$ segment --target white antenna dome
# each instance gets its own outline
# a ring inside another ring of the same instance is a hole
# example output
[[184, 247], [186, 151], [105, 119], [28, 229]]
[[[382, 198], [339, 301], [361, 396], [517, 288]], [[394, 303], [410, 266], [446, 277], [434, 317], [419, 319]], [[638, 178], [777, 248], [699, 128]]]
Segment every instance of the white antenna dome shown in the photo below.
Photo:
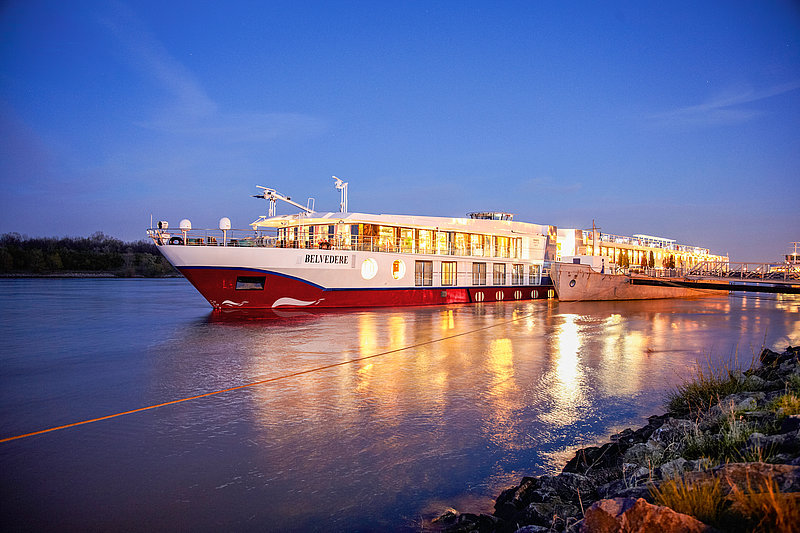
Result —
[[222, 230], [230, 230], [231, 228], [231, 222], [229, 218], [227, 217], [222, 217], [219, 221], [219, 229]]
[[187, 231], [192, 229], [192, 227], [191, 223], [189, 219], [183, 219], [182, 221], [181, 219], [179, 226], [181, 230], [185, 230]]

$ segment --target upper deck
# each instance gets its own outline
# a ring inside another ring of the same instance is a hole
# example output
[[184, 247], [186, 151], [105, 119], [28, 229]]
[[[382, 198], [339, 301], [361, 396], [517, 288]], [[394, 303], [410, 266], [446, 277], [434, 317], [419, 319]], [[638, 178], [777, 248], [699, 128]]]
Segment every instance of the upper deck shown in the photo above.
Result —
[[192, 230], [189, 221], [183, 221], [180, 229], [154, 228], [147, 231], [158, 245], [215, 246], [297, 248], [420, 254], [489, 258], [500, 258], [539, 261], [554, 258], [556, 227], [515, 221], [508, 218], [503, 220], [489, 219], [331, 212], [327, 213], [312, 212], [259, 218], [251, 224], [252, 230]]

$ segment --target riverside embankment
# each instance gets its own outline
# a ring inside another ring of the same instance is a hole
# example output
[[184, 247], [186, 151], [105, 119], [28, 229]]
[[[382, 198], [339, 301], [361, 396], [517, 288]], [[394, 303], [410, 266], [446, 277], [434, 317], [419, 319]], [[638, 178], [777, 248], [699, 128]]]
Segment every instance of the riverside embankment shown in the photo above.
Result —
[[636, 430], [628, 429], [612, 436], [608, 443], [579, 450], [558, 476], [524, 477], [519, 484], [500, 493], [492, 515], [449, 512], [434, 520], [434, 526], [451, 533], [468, 531], [540, 533], [554, 531], [610, 532], [615, 531], [800, 531], [800, 347], [789, 347], [782, 353], [762, 349], [759, 363], [744, 371], [733, 367], [698, 366], [693, 380], [680, 385], [670, 398], [667, 414], [649, 417], [647, 425]]

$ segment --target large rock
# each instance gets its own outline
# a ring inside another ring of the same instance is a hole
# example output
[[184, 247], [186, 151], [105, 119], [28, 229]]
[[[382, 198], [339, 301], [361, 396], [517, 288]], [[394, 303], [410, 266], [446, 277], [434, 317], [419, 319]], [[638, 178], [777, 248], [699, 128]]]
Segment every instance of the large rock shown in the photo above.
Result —
[[760, 433], [753, 433], [748, 438], [748, 446], [752, 449], [760, 449], [768, 451], [772, 453], [795, 453], [800, 451], [800, 430], [796, 430], [776, 435], [764, 435]]
[[[595, 481], [583, 475], [572, 473], [563, 473], [556, 476], [541, 476], [537, 478], [526, 477], [520, 485], [504, 491], [496, 501], [495, 506], [495, 516], [511, 522], [520, 521], [538, 523], [542, 522], [542, 516], [549, 516], [551, 521], [553, 515], [566, 516], [576, 516], [572, 512], [582, 502], [590, 502], [596, 499], [596, 485]], [[555, 503], [563, 508], [557, 510], [548, 509]]]
[[512, 522], [516, 522], [550, 527], [557, 531], [561, 531], [579, 522], [581, 515], [580, 509], [575, 505], [568, 502], [563, 502], [559, 497], [555, 497], [546, 502], [531, 503], [523, 512], [516, 516]]
[[587, 510], [580, 529], [581, 533], [649, 533], [653, 532], [668, 533], [674, 532], [689, 533], [709, 533], [716, 530], [688, 515], [678, 513], [667, 507], [653, 505], [640, 498], [635, 500], [631, 498], [617, 498], [597, 501]]
[[689, 420], [676, 418], [669, 418], [651, 435], [651, 440], [665, 448], [669, 447], [673, 447], [677, 444], [682, 443], [686, 437], [696, 430], [696, 426], [694, 422]]
[[781, 464], [771, 464], [760, 462], [752, 462], [750, 463], [733, 463], [722, 465], [712, 470], [695, 472], [685, 472], [684, 477], [687, 484], [695, 485], [707, 482], [713, 482], [715, 478], [721, 478], [725, 481], [721, 485], [723, 492], [727, 495], [733, 485], [742, 488], [750, 486], [755, 487], [763, 486], [767, 480], [772, 480], [777, 484], [778, 488], [782, 493], [795, 492], [800, 492], [800, 466]]

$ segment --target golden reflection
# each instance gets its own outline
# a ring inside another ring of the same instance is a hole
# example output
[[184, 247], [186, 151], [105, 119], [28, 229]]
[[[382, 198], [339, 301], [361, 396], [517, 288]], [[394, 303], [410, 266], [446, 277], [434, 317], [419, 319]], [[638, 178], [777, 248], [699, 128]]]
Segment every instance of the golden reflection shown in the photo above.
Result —
[[582, 337], [577, 320], [580, 316], [572, 314], [564, 314], [562, 323], [556, 326], [554, 336], [553, 355], [555, 359], [553, 370], [543, 377], [544, 385], [550, 397], [552, 410], [542, 415], [543, 420], [553, 425], [561, 427], [569, 425], [582, 418], [581, 407], [584, 402], [584, 371], [580, 365], [579, 353], [582, 343]]
[[453, 313], [452, 309], [448, 309], [441, 314], [442, 320], [441, 330], [450, 330], [455, 328]]
[[509, 338], [492, 339], [489, 345], [486, 361], [486, 368], [490, 375], [490, 379], [487, 388], [490, 412], [484, 418], [485, 429], [489, 438], [495, 445], [508, 449], [514, 449], [522, 440], [518, 429], [519, 422], [515, 412], [523, 406], [523, 401], [515, 380], [513, 343]]
[[578, 326], [576, 322], [577, 315], [564, 315], [565, 322], [558, 329], [556, 335], [557, 342], [556, 367], [556, 374], [560, 387], [567, 397], [571, 399], [574, 395], [569, 391], [574, 391], [578, 388], [579, 382], [582, 372], [579, 367], [578, 352], [581, 345], [581, 341]]

